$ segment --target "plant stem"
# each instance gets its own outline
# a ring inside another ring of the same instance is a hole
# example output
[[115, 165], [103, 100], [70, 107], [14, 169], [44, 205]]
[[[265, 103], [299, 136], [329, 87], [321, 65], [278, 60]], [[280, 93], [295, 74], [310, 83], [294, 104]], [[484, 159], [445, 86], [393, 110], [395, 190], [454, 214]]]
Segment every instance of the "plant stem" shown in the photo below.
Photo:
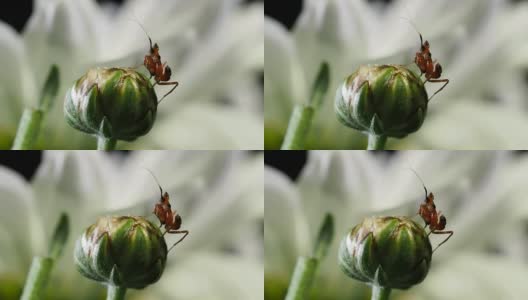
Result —
[[53, 259], [46, 257], [34, 257], [32, 262], [28, 276], [24, 288], [23, 293], [20, 300], [26, 300], [41, 299], [53, 266]]
[[371, 300], [388, 300], [391, 290], [390, 288], [386, 288], [375, 285], [372, 285], [372, 295]]
[[36, 141], [43, 121], [44, 114], [51, 109], [52, 106], [56, 97], [59, 85], [59, 71], [57, 65], [52, 65], [49, 72], [41, 93], [38, 108], [26, 108], [23, 113], [17, 131], [15, 139], [12, 146], [12, 150], [27, 150], [32, 148]]
[[125, 298], [126, 288], [114, 286], [112, 285], [108, 285], [107, 292], [107, 300], [124, 300]]
[[308, 295], [317, 267], [319, 261], [315, 258], [299, 257], [296, 264], [295, 268], [285, 300], [299, 300], [308, 299]]
[[382, 136], [375, 135], [373, 134], [369, 134], [368, 137], [368, 145], [367, 150], [384, 150], [385, 145], [387, 140], [387, 137], [382, 135]]
[[327, 253], [333, 239], [334, 231], [334, 225], [333, 216], [327, 213], [321, 225], [317, 239], [314, 246], [313, 257], [298, 257], [294, 272], [289, 286], [285, 300], [301, 300], [308, 299], [309, 293], [319, 262], [323, 260]]
[[60, 257], [66, 244], [69, 233], [69, 217], [64, 213], [62, 213], [56, 226], [54, 232], [50, 245], [50, 250], [49, 252], [50, 256], [46, 257], [42, 257], [34, 256], [27, 279], [24, 288], [23, 293], [20, 300], [34, 300], [43, 299], [43, 295], [55, 261]]
[[18, 128], [14, 142], [12, 146], [12, 150], [27, 150], [32, 148], [38, 136], [43, 118], [43, 111], [39, 109], [30, 108], [26, 108], [23, 113]]
[[300, 104], [296, 105], [291, 115], [286, 134], [281, 147], [281, 150], [304, 150], [304, 141], [310, 128], [311, 123], [314, 115], [315, 110], [319, 108], [322, 104], [329, 86], [330, 80], [330, 72], [328, 63], [322, 62], [312, 86], [310, 98], [307, 104]]
[[310, 127], [312, 119], [314, 115], [314, 110], [311, 106], [301, 105], [297, 105], [294, 110], [291, 116], [286, 134], [282, 145], [280, 150], [299, 150], [304, 149], [304, 141]]
[[97, 146], [97, 150], [103, 150], [107, 151], [111, 150], [115, 150], [116, 146], [117, 140], [113, 138], [109, 138], [99, 137], [97, 139], [98, 142]]

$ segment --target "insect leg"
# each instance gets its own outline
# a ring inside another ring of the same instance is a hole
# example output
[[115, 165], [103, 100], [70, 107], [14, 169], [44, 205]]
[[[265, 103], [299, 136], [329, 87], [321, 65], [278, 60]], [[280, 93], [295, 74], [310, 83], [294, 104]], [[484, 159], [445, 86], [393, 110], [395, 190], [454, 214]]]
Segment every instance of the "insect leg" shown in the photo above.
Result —
[[176, 81], [172, 81], [174, 82], [156, 82], [160, 85], [174, 85], [174, 87], [167, 93], [158, 101], [158, 104], [167, 96], [174, 91], [174, 89], [180, 84]]
[[437, 234], [449, 234], [449, 236], [443, 241], [438, 245], [437, 245], [433, 251], [433, 254], [436, 249], [437, 249], [443, 244], [449, 240], [449, 238], [455, 233], [452, 231], [432, 231], [432, 233]]
[[187, 230], [168, 230], [169, 233], [175, 233], [184, 234], [176, 243], [171, 246], [171, 248], [167, 251], [169, 252], [179, 243], [189, 234], [189, 231]]
[[[443, 86], [436, 91], [428, 100], [429, 101], [438, 93], [445, 88], [445, 86], [449, 83], [449, 79], [427, 79], [426, 82], [428, 81], [431, 82], [445, 82]], [[425, 82], [424, 83], [425, 85]]]

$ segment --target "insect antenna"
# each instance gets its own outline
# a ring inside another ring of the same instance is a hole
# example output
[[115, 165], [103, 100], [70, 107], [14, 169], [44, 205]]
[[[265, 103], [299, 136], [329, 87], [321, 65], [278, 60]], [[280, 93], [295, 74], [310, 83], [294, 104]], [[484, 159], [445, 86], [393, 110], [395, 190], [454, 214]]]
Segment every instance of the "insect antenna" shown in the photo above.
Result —
[[418, 30], [416, 24], [410, 19], [405, 17], [401, 17], [399, 18], [407, 21], [408, 21], [413, 28], [419, 35], [421, 43], [422, 46], [423, 44], [423, 39], [421, 34]]
[[410, 169], [420, 181], [421, 182], [425, 192], [425, 198], [423, 199], [426, 199], [428, 194], [428, 192], [424, 182], [422, 179], [415, 170], [411, 167], [409, 167], [409, 171]]
[[151, 170], [150, 170], [147, 168], [143, 167], [144, 169], [150, 173], [156, 182], [160, 190], [160, 199], [164, 198], [163, 197], [163, 191], [161, 185], [160, 185], [158, 180]]
[[137, 19], [128, 19], [128, 21], [133, 22], [139, 25], [147, 37], [149, 41], [150, 50], [151, 49], [153, 49], [152, 41], [151, 38], [142, 24]]

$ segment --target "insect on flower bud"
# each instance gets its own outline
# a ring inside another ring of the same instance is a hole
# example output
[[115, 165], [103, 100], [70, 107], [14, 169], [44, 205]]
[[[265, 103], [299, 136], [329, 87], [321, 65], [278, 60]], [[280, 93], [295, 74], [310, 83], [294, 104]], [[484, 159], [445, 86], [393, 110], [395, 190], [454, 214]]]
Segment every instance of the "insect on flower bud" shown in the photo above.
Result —
[[365, 133], [374, 135], [401, 138], [418, 130], [423, 123], [427, 112], [428, 97], [422, 81], [413, 72], [401, 65], [371, 65], [361, 67], [347, 78], [341, 86], [337, 89], [335, 101], [335, 108], [339, 121], [347, 126]]
[[340, 267], [346, 275], [360, 281], [373, 285], [388, 288], [406, 289], [424, 280], [429, 270], [432, 254], [431, 244], [426, 233], [422, 227], [407, 217], [372, 217], [366, 219], [360, 224], [354, 227], [341, 241], [338, 257]]
[[66, 94], [64, 107], [65, 117], [69, 125], [86, 133], [109, 139], [132, 141], [138, 137], [147, 134], [153, 126], [156, 116], [158, 102], [155, 91], [148, 78], [133, 69], [121, 68], [98, 68], [90, 70], [78, 80]]
[[119, 217], [102, 217], [94, 224], [88, 227], [82, 235], [76, 242], [74, 253], [74, 259], [79, 272], [87, 278], [107, 284], [127, 288], [141, 289], [159, 280], [164, 270], [167, 256], [167, 246], [159, 228], [142, 217], [123, 216]]

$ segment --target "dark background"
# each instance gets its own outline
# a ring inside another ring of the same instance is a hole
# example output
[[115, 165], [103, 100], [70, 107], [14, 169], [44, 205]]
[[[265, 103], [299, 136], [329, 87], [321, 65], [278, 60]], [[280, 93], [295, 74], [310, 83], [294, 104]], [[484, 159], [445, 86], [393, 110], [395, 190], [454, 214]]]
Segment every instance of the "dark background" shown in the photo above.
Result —
[[[27, 21], [31, 14], [33, 6], [33, 0], [18, 0], [15, 5], [12, 0], [6, 5], [4, 0], [4, 4], [0, 10], [0, 20], [5, 22], [9, 24], [13, 27], [20, 33], [23, 27]], [[96, 2], [101, 3], [111, 3], [122, 4], [125, 0], [96, 0]], [[248, 3], [253, 2], [264, 2], [264, 0], [244, 0]]]
[[10, 151], [6, 150], [4, 151], [0, 151], [0, 164], [8, 167], [20, 173], [28, 180], [32, 177], [41, 160], [42, 151]]
[[288, 151], [270, 150], [266, 150], [265, 153], [265, 165], [272, 167], [276, 169], [280, 170], [294, 180], [297, 178], [305, 163], [307, 158], [307, 151]]

